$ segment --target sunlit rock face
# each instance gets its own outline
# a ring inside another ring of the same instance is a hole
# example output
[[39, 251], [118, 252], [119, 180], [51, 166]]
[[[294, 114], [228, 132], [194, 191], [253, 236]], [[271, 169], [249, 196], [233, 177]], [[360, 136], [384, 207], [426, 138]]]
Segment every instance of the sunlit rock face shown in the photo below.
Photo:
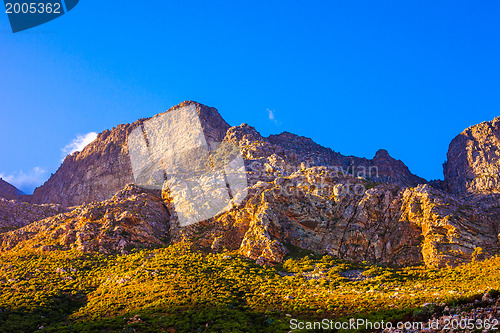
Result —
[[128, 139], [129, 152], [135, 183], [140, 186], [152, 189], [165, 189], [165, 198], [171, 201], [177, 215], [179, 223], [182, 227], [206, 220], [228, 210], [242, 202], [245, 198], [247, 193], [247, 180], [244, 161], [238, 145], [227, 142], [216, 142], [210, 141], [210, 136], [205, 134], [202, 126], [201, 119], [194, 104], [190, 104], [153, 117], [134, 129]]
[[[54, 175], [43, 185], [35, 190], [33, 196], [27, 200], [33, 203], [56, 203], [66, 206], [73, 206], [110, 199], [113, 195], [127, 184], [134, 183], [134, 179], [127, 142], [130, 134], [138, 127], [151, 118], [137, 120], [131, 124], [123, 124], [100, 133], [97, 138], [80, 152], [76, 152], [66, 157], [63, 163]], [[221, 142], [229, 126], [222, 118], [215, 108], [211, 108], [195, 102], [187, 101], [166, 111], [167, 113], [186, 106], [191, 105], [195, 108], [205, 135], [209, 141]], [[160, 118], [162, 114], [155, 116]]]
[[23, 228], [0, 234], [0, 251], [27, 249], [46, 251], [58, 249], [66, 250], [73, 249], [84, 252], [91, 251], [97, 251], [105, 253], [128, 253], [132, 248], [166, 245], [169, 233], [169, 214], [162, 201], [159, 191], [145, 190], [133, 185], [127, 185], [110, 199], [100, 202], [79, 206], [68, 212], [60, 214], [29, 224]]
[[482, 247], [482, 257], [491, 256], [499, 250], [494, 222], [485, 210], [472, 207], [472, 203], [425, 185], [414, 188], [401, 188], [395, 185], [381, 184], [373, 187], [367, 182], [324, 167], [314, 167], [299, 171], [288, 177], [278, 177], [272, 182], [259, 182], [250, 188], [248, 200], [241, 206], [216, 218], [179, 231], [185, 239], [195, 239], [199, 244], [216, 250], [227, 249], [239, 249], [241, 254], [265, 263], [279, 263], [290, 248], [297, 247], [331, 255], [351, 261], [364, 261], [395, 266], [410, 265], [424, 263], [429, 266], [438, 267], [472, 261], [476, 247]]
[[444, 165], [444, 173], [446, 186], [450, 192], [462, 196], [480, 193], [500, 193], [500, 116], [491, 121], [482, 123], [469, 127], [451, 141], [447, 155], [448, 160]]
[[[54, 175], [44, 184], [35, 190], [33, 196], [23, 199], [35, 203], [56, 203], [66, 206], [72, 206], [109, 199], [127, 184], [135, 182], [128, 144], [132, 134], [137, 132], [137, 128], [147, 127], [153, 132], [161, 128], [157, 123], [170, 119], [176, 119], [173, 114], [180, 114], [178, 110], [189, 108], [195, 109], [195, 118], [186, 117], [183, 122], [178, 120], [169, 129], [175, 132], [181, 139], [169, 149], [175, 152], [175, 156], [190, 156], [179, 152], [188, 150], [181, 145], [189, 142], [184, 133], [190, 133], [196, 135], [191, 140], [191, 146], [201, 147], [194, 142], [200, 138], [198, 127], [203, 131], [203, 138], [208, 145], [224, 142], [238, 145], [246, 164], [259, 168], [261, 164], [268, 167], [271, 175], [259, 172], [258, 177], [249, 176], [249, 180], [268, 180], [279, 174], [289, 174], [303, 167], [327, 165], [336, 167], [341, 171], [374, 181], [392, 183], [402, 186], [414, 186], [427, 181], [412, 174], [402, 162], [394, 159], [385, 151], [380, 150], [372, 160], [342, 155], [315, 143], [311, 139], [302, 137], [286, 132], [266, 138], [262, 137], [255, 129], [245, 124], [240, 126], [230, 127], [215, 109], [192, 101], [186, 101], [152, 118], [140, 119], [130, 124], [123, 124], [100, 133], [96, 139], [82, 150], [66, 157], [63, 163]], [[164, 132], [151, 136], [159, 140], [175, 137]], [[174, 164], [175, 160], [170, 153], [170, 158], [162, 158], [166, 163]], [[163, 147], [160, 142], [151, 142], [150, 147]]]
[[390, 184], [374, 184], [327, 167], [313, 167], [298, 171], [287, 177], [277, 177], [271, 182], [260, 181], [248, 188], [248, 196], [237, 206], [201, 222], [182, 227], [168, 191], [149, 190], [133, 185], [128, 185], [109, 200], [76, 207], [70, 212], [57, 215], [0, 235], [0, 251], [24, 248], [47, 250], [58, 248], [124, 253], [135, 247], [148, 247], [188, 241], [198, 248], [208, 251], [234, 250], [262, 264], [276, 264], [283, 261], [287, 253], [297, 247], [353, 261], [365, 261], [394, 266], [410, 265], [423, 263], [429, 266], [440, 267], [472, 261], [478, 253], [475, 248], [481, 247], [481, 259], [499, 252], [494, 219], [475, 203], [424, 185], [413, 188], [404, 188]]

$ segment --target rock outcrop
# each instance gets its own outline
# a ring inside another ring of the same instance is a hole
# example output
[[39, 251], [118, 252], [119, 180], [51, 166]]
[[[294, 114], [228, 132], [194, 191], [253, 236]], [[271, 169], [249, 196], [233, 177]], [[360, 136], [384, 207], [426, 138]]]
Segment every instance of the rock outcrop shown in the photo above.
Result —
[[22, 191], [18, 190], [17, 188], [3, 180], [4, 179], [0, 178], [0, 198], [8, 199], [9, 200], [16, 199], [23, 195]]
[[[107, 130], [99, 134], [97, 138], [80, 152], [67, 156], [59, 169], [45, 184], [35, 190], [29, 201], [33, 203], [56, 203], [66, 206], [74, 206], [92, 202], [97, 202], [109, 199], [127, 184], [134, 182], [127, 143], [128, 137], [133, 130], [149, 119], [140, 119], [133, 123], [119, 125], [111, 130]], [[221, 142], [229, 126], [222, 118], [215, 108], [208, 107], [195, 102], [188, 101], [172, 108], [168, 111], [191, 104], [195, 105], [206, 137], [210, 140]]]
[[65, 210], [60, 205], [52, 204], [35, 205], [14, 200], [7, 200], [0, 197], [0, 233], [23, 227], [33, 222], [52, 216], [57, 215]]
[[259, 182], [250, 189], [248, 200], [241, 206], [214, 219], [179, 230], [181, 237], [173, 235], [173, 239], [195, 240], [203, 247], [215, 250], [228, 249], [239, 250], [241, 254], [264, 263], [277, 263], [282, 261], [290, 246], [302, 248], [352, 261], [363, 261], [398, 266], [424, 263], [429, 266], [438, 267], [471, 261], [478, 252], [474, 252], [477, 247], [482, 249], [481, 256], [488, 257], [498, 252], [497, 230], [495, 224], [486, 212], [479, 209], [472, 209], [469, 203], [423, 184], [415, 188], [400, 188], [396, 185], [382, 184], [372, 187], [370, 183], [325, 167], [314, 167], [299, 171], [288, 177], [278, 177], [272, 182]]
[[449, 146], [447, 157], [447, 162], [443, 165], [445, 182], [448, 190], [452, 193], [462, 196], [478, 193], [500, 193], [500, 116], [491, 121], [478, 124], [468, 128], [453, 139]]
[[466, 200], [432, 188], [428, 185], [421, 185], [415, 189], [405, 189], [402, 195], [401, 218], [419, 227], [423, 236], [422, 251], [423, 261], [427, 266], [442, 267], [447, 265], [454, 266], [460, 263], [470, 262], [475, 259], [483, 259], [497, 254], [499, 250], [498, 227], [498, 220], [494, 218], [486, 207], [477, 204], [476, 199]]
[[169, 236], [169, 216], [159, 192], [147, 191], [130, 184], [117, 193], [109, 200], [77, 207], [70, 212], [61, 214], [32, 223], [22, 228], [0, 234], [0, 252], [19, 249], [35, 249], [46, 251], [57, 249], [69, 250], [73, 248], [83, 252], [92, 251], [99, 251], [105, 253], [124, 253], [132, 249], [166, 244]]
[[425, 185], [414, 188], [402, 188], [393, 184], [375, 184], [327, 167], [313, 167], [298, 171], [289, 176], [276, 178], [270, 182], [259, 181], [249, 188], [249, 196], [237, 207], [200, 223], [181, 228], [173, 206], [164, 192], [163, 199], [158, 191], [142, 189], [134, 185], [128, 185], [111, 199], [74, 208], [71, 212], [57, 215], [0, 235], [0, 251], [24, 248], [45, 250], [74, 248], [83, 251], [119, 252], [124, 253], [134, 247], [155, 246], [187, 241], [200, 248], [209, 251], [234, 250], [262, 264], [275, 264], [283, 261], [289, 250], [298, 247], [352, 261], [366, 261], [394, 266], [400, 266], [424, 263], [429, 266], [438, 267], [456, 264], [494, 255], [498, 250], [497, 226], [487, 212], [472, 206], [472, 203]]
[[[310, 139], [285, 132], [281, 134], [264, 138], [253, 128], [245, 124], [231, 128], [222, 118], [216, 109], [191, 101], [186, 101], [165, 112], [189, 105], [195, 105], [207, 140], [214, 142], [231, 142], [239, 145], [250, 162], [268, 162], [271, 174], [290, 174], [303, 167], [324, 165], [335, 166], [344, 172], [366, 178], [373, 181], [393, 183], [403, 186], [414, 186], [427, 181], [412, 174], [402, 162], [394, 159], [385, 151], [379, 151], [373, 160], [342, 155], [315, 143]], [[97, 139], [80, 152], [67, 156], [60, 168], [45, 184], [35, 190], [29, 201], [33, 203], [56, 203], [66, 206], [72, 206], [109, 199], [126, 184], [134, 182], [127, 143], [130, 134], [137, 126], [141, 125], [150, 118], [139, 120], [131, 124], [119, 125], [111, 130], [107, 130], [99, 134]], [[260, 173], [261, 179], [267, 179], [265, 174]]]
[[375, 182], [395, 184], [399, 186], [413, 186], [426, 183], [426, 180], [412, 174], [403, 162], [394, 159], [384, 150], [379, 150], [372, 160], [350, 156], [345, 156], [330, 149], [321, 146], [309, 138], [299, 136], [287, 132], [277, 135], [272, 135], [267, 138], [262, 137], [254, 128], [246, 124], [229, 128], [224, 140], [239, 145], [250, 171], [250, 178], [253, 183], [260, 180], [270, 181], [276, 177], [289, 175], [301, 169], [316, 166], [326, 166], [337, 169], [338, 171]]

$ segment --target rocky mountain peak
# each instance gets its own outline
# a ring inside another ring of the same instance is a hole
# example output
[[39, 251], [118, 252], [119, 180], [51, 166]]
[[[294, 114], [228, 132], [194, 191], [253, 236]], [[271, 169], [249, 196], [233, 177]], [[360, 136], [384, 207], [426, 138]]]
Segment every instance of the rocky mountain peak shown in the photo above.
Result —
[[[81, 151], [67, 157], [57, 172], [43, 185], [35, 190], [30, 202], [38, 204], [45, 203], [57, 203], [67, 207], [110, 199], [113, 195], [127, 184], [134, 182], [128, 147], [128, 139], [134, 129], [179, 108], [194, 106], [207, 142], [231, 142], [239, 145], [247, 165], [256, 162], [261, 166], [259, 172], [253, 173], [249, 180], [251, 184], [261, 180], [270, 181], [277, 175], [288, 175], [304, 167], [319, 166], [330, 166], [337, 167], [343, 172], [357, 175], [362, 172], [361, 176], [373, 181], [393, 183], [403, 186], [420, 184], [427, 181], [412, 174], [404, 164], [391, 158], [387, 152], [380, 151], [373, 160], [342, 155], [316, 143], [312, 139], [287, 132], [265, 138], [248, 124], [232, 127], [221, 117], [217, 109], [192, 101], [185, 101], [154, 117], [140, 119], [130, 124], [122, 124], [100, 133], [96, 139]], [[367, 170], [372, 170], [376, 166], [379, 172], [367, 175]]]
[[221, 116], [216, 108], [207, 106], [197, 102], [193, 101], [185, 101], [165, 111], [167, 112], [191, 105], [195, 106], [200, 119], [201, 124], [207, 141], [217, 142], [221, 142], [224, 138], [228, 129], [231, 127]]
[[380, 177], [379, 181], [406, 185], [407, 186], [414, 186], [420, 184], [424, 184], [428, 182], [426, 180], [411, 173], [408, 168], [401, 160], [397, 160], [390, 156], [387, 150], [383, 149], [379, 149], [376, 153], [372, 161], [372, 164], [377, 167], [377, 171]]
[[194, 106], [199, 117], [201, 125], [207, 141], [220, 142], [224, 139], [227, 131], [230, 127], [219, 114], [217, 109], [192, 101], [186, 101], [171, 108], [165, 112], [150, 118], [142, 118], [130, 124], [121, 124], [111, 129], [101, 132], [96, 139], [82, 150], [66, 157], [63, 163], [55, 174], [44, 184], [35, 190], [29, 201], [33, 203], [56, 203], [66, 206], [73, 206], [110, 199], [113, 195], [127, 184], [134, 182], [128, 147], [128, 138], [132, 131], [149, 120], [182, 107]]
[[[0, 252], [15, 249], [33, 249], [50, 250], [58, 248], [109, 253], [124, 253], [137, 246], [156, 246], [179, 242], [187, 242], [209, 251], [233, 250], [260, 263], [276, 264], [282, 262], [289, 251], [296, 247], [352, 261], [366, 261], [398, 266], [424, 263], [428, 266], [441, 267], [475, 260], [478, 246], [486, 258], [498, 254], [499, 202], [500, 193], [476, 192], [485, 188], [492, 191], [498, 170], [499, 132], [500, 118], [468, 128], [451, 143], [445, 170], [446, 181], [476, 195], [463, 197], [441, 190], [444, 186], [438, 187], [411, 173], [404, 163], [390, 156], [387, 150], [380, 149], [372, 159], [346, 156], [318, 144], [311, 139], [286, 132], [265, 137], [248, 124], [230, 127], [215, 109], [188, 100], [165, 112], [171, 112], [187, 105], [192, 116], [185, 122], [175, 117], [164, 117], [175, 124], [182, 123], [182, 127], [171, 128], [173, 132], [183, 134], [194, 126], [210, 141], [229, 143], [239, 147], [244, 160], [247, 180], [244, 198], [229, 209], [224, 209], [195, 223], [183, 226], [168, 183], [160, 190], [147, 190], [134, 184], [129, 152], [128, 138], [141, 125], [148, 139], [147, 122], [165, 114], [138, 120], [131, 124], [123, 124], [103, 132], [82, 151], [67, 157], [60, 169], [32, 197], [33, 202], [55, 202], [72, 209], [53, 205], [19, 204], [15, 201], [0, 200], [0, 222], [6, 232], [0, 235]], [[47, 218], [31, 224], [33, 214]], [[171, 132], [159, 126], [159, 137]], [[23, 222], [16, 218], [26, 211]], [[193, 111], [194, 106], [199, 117], [200, 123]], [[185, 201], [187, 207], [193, 202]]]
[[316, 143], [310, 138], [302, 136], [297, 135], [289, 132], [284, 132], [277, 135], [271, 135], [267, 138], [271, 143], [279, 145], [287, 149], [296, 151], [304, 153], [316, 151], [326, 151], [333, 152], [332, 150], [324, 147]]
[[17, 188], [0, 178], [0, 198], [4, 198], [9, 200], [16, 199], [20, 196], [23, 195], [22, 191], [18, 190]]
[[379, 149], [376, 153], [374, 159], [386, 159], [391, 158], [387, 150], [383, 149]]
[[477, 193], [492, 193], [500, 192], [500, 117], [497, 117], [491, 121], [482, 123], [469, 127], [452, 140], [449, 146], [447, 157], [447, 162], [443, 164], [444, 179], [447, 189], [451, 192], [462, 196]]

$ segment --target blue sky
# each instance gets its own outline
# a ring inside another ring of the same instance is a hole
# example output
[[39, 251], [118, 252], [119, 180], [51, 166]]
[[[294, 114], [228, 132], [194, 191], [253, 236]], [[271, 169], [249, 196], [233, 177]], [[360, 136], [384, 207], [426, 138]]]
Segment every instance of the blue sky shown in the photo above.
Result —
[[[295, 1], [119, 1], [80, 0], [79, 4], [69, 13], [49, 23], [24, 32], [11, 34], [6, 14], [0, 14], [0, 174], [28, 192], [45, 181], [58, 168], [65, 153], [76, 147], [74, 139], [143, 117], [151, 116], [185, 100], [194, 100], [217, 108], [231, 126], [247, 122], [265, 135], [287, 131], [312, 138], [317, 142], [344, 154], [372, 158], [379, 148], [387, 149], [392, 156], [403, 161], [415, 173], [427, 179], [442, 178], [442, 167], [450, 140], [467, 127], [500, 116], [500, 1], [319, 1], [311, 3]], [[275, 119], [268, 119], [271, 110]]]

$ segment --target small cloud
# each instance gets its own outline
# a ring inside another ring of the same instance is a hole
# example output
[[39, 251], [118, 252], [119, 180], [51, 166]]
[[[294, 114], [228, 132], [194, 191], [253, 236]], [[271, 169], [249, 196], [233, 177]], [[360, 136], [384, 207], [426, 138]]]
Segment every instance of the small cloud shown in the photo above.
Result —
[[267, 109], [268, 113], [268, 119], [275, 123], [277, 125], [282, 124], [276, 120], [275, 115], [275, 110]]
[[22, 170], [14, 173], [10, 175], [5, 175], [2, 173], [0, 173], [0, 178], [13, 185], [17, 188], [23, 192], [27, 194], [31, 194], [35, 188], [43, 184], [47, 179], [47, 171], [39, 166], [33, 168], [33, 169], [26, 173]]
[[63, 148], [62, 149], [64, 156], [65, 157], [74, 153], [78, 151], [82, 151], [86, 146], [97, 138], [97, 133], [93, 132], [91, 132], [84, 135], [79, 135], [70, 143]]

